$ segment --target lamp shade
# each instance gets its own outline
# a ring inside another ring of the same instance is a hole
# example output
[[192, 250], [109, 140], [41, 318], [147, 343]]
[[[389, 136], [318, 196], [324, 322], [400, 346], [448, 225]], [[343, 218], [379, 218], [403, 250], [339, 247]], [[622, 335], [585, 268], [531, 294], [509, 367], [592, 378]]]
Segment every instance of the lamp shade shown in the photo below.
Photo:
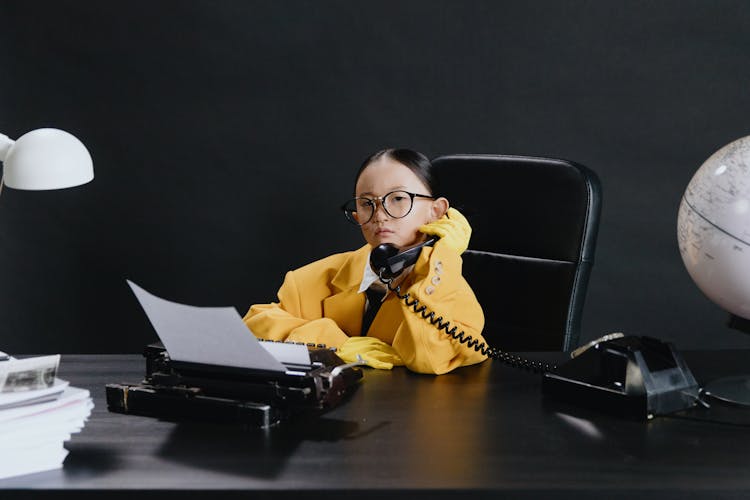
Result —
[[44, 128], [31, 131], [21, 136], [9, 148], [3, 162], [3, 180], [6, 186], [17, 189], [28, 190], [46, 190], [68, 188], [89, 182], [94, 178], [92, 158], [83, 143], [70, 133], [55, 128]]

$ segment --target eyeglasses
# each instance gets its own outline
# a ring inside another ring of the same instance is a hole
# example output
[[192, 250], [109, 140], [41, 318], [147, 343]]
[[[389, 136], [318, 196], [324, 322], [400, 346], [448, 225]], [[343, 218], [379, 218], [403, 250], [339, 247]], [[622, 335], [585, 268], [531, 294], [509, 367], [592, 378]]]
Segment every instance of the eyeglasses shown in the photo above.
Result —
[[435, 199], [435, 197], [427, 195], [413, 193], [405, 191], [392, 191], [381, 197], [370, 198], [366, 197], [357, 197], [346, 202], [341, 208], [343, 210], [347, 220], [356, 225], [361, 226], [369, 222], [375, 214], [378, 200], [380, 202], [387, 215], [393, 218], [402, 218], [408, 215], [412, 209], [415, 197], [430, 199]]

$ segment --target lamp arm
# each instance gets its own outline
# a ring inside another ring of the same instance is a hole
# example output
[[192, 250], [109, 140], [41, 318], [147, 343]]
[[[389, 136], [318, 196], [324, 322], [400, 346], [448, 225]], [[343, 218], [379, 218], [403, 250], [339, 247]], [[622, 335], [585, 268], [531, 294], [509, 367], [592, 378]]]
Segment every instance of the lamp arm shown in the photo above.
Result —
[[15, 142], [6, 135], [0, 133], [0, 162], [4, 161], [8, 153]]

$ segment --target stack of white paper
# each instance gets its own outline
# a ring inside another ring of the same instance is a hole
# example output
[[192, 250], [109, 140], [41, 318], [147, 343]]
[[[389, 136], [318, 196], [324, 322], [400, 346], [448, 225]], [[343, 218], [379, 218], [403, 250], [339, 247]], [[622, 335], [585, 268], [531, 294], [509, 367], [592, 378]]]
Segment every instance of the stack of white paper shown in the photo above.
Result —
[[[34, 389], [16, 390], [0, 393], [0, 479], [12, 476], [53, 469], [61, 467], [68, 452], [62, 445], [75, 433], [82, 429], [93, 407], [93, 403], [87, 390], [69, 386], [68, 382], [55, 377], [52, 385]], [[0, 362], [0, 373], [4, 364], [14, 361], [27, 361], [11, 359]]]

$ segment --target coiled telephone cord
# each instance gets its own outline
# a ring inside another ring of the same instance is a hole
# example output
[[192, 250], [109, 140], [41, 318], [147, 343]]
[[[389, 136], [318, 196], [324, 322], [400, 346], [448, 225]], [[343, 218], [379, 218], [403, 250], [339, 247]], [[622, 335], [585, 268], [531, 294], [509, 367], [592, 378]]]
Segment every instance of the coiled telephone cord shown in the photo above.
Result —
[[415, 314], [418, 314], [438, 329], [443, 331], [452, 338], [492, 359], [499, 361], [511, 367], [523, 369], [538, 373], [554, 372], [558, 369], [556, 365], [529, 359], [489, 346], [467, 334], [462, 330], [457, 334], [458, 326], [451, 327], [450, 321], [444, 321], [442, 316], [436, 316], [434, 311], [427, 311], [426, 305], [420, 305], [419, 299], [411, 297], [409, 292], [402, 294], [400, 285], [392, 286], [393, 279], [384, 278], [380, 276], [381, 281], [386, 284], [389, 290], [396, 294], [399, 299], [403, 300], [407, 308], [411, 308]]

